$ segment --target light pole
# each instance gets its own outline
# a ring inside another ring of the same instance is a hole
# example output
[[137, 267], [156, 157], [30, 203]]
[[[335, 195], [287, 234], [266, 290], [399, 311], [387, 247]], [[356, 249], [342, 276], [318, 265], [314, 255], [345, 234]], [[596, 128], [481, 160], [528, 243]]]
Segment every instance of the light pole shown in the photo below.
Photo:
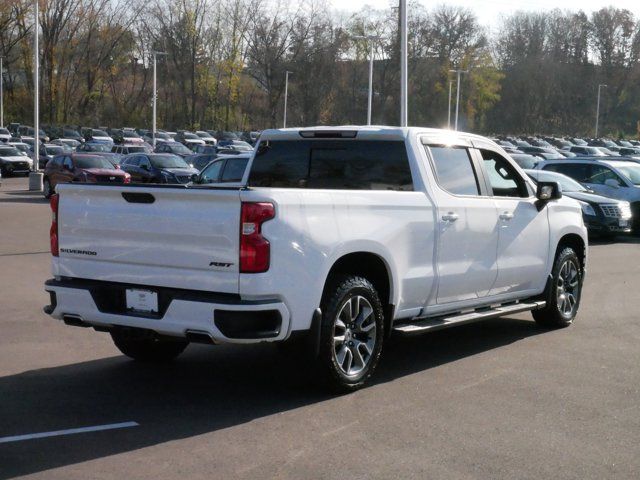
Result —
[[450, 70], [450, 73], [457, 73], [457, 79], [456, 100], [456, 104], [454, 130], [457, 132], [458, 128], [459, 109], [461, 78], [461, 74], [469, 72], [467, 70], [456, 69], [454, 70]]
[[34, 0], [34, 36], [33, 45], [34, 49], [33, 56], [34, 67], [33, 71], [34, 87], [34, 154], [32, 172], [29, 177], [29, 191], [42, 191], [43, 185], [43, 174], [39, 172], [39, 145], [40, 141], [39, 126], [39, 0]]
[[157, 67], [156, 67], [158, 55], [168, 55], [164, 52], [153, 51], [153, 94], [152, 111], [153, 109], [152, 118], [152, 142], [154, 150], [156, 146], [156, 123], [157, 101]]
[[285, 87], [284, 108], [283, 128], [286, 128], [287, 122], [287, 111], [288, 91], [289, 75], [294, 72], [291, 72], [287, 70], [285, 74]]
[[380, 37], [372, 35], [364, 35], [360, 36], [354, 36], [353, 39], [359, 39], [368, 40], [370, 49], [369, 56], [369, 75], [368, 98], [367, 125], [371, 125], [372, 121], [372, 111], [373, 89], [373, 78], [374, 56], [374, 41], [379, 40]]
[[407, 55], [408, 51], [407, 32], [407, 0], [399, 0], [400, 34], [400, 68], [401, 72], [400, 101], [400, 126], [404, 127], [408, 126], [408, 62]]
[[598, 86], [597, 103], [596, 119], [595, 126], [595, 136], [596, 140], [598, 138], [599, 122], [600, 105], [601, 95], [601, 88], [604, 87], [606, 88], [609, 85], [603, 84], [599, 84]]
[[3, 96], [3, 59], [4, 58], [0, 57], [0, 128], [4, 127], [4, 117]]
[[451, 110], [452, 92], [452, 88], [453, 80], [449, 79], [449, 83], [448, 102], [448, 118], [447, 127], [450, 131], [451, 127]]

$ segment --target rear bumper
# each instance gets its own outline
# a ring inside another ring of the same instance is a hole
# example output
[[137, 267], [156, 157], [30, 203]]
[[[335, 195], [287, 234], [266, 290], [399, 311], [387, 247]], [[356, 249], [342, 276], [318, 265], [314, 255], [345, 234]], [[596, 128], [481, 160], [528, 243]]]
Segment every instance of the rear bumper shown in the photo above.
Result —
[[[237, 295], [223, 294], [88, 280], [73, 279], [69, 280], [48, 280], [45, 284], [45, 289], [50, 295], [52, 303], [44, 308], [44, 312], [71, 325], [94, 327], [101, 330], [110, 330], [124, 327], [150, 330], [162, 335], [184, 338], [208, 336], [213, 343], [236, 343], [240, 344], [279, 341], [285, 340], [290, 334], [290, 314], [285, 304], [278, 300], [243, 301]], [[158, 295], [159, 312], [155, 314], [138, 313], [126, 309], [124, 293], [128, 287], [156, 291]]]

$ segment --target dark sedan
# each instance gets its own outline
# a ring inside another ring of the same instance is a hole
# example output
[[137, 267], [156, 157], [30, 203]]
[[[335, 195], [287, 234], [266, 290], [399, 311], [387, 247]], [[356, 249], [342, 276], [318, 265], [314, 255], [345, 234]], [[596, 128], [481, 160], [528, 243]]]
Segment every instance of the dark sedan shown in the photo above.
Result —
[[613, 237], [619, 234], [631, 232], [631, 223], [632, 215], [629, 202], [619, 200], [595, 194], [593, 191], [587, 189], [579, 183], [565, 175], [559, 173], [539, 170], [525, 170], [528, 175], [535, 181], [556, 182], [561, 186], [563, 195], [578, 200], [582, 208], [584, 222], [590, 234], [595, 234], [605, 237]]
[[191, 182], [193, 176], [200, 172], [186, 163], [184, 159], [177, 155], [169, 154], [152, 153], [150, 154], [133, 154], [123, 158], [120, 165], [123, 170], [130, 174], [133, 183], [154, 183], [185, 184]]
[[164, 143], [157, 143], [155, 150], [155, 153], [163, 153], [177, 155], [183, 157], [191, 156], [194, 152], [181, 143], [175, 142], [166, 142]]

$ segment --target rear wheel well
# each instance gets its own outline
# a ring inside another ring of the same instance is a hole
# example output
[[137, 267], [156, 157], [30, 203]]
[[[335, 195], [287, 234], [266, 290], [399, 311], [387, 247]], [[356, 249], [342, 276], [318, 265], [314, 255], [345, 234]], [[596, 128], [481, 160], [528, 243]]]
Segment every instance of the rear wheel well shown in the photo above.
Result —
[[390, 331], [394, 307], [391, 302], [391, 287], [390, 274], [385, 263], [381, 257], [375, 254], [368, 252], [358, 252], [345, 255], [336, 261], [329, 272], [324, 288], [323, 297], [330, 292], [326, 291], [330, 286], [332, 278], [339, 275], [355, 275], [363, 277], [372, 283], [379, 295], [385, 314], [385, 332], [387, 335]]
[[568, 247], [572, 248], [578, 257], [583, 271], [584, 273], [585, 266], [586, 246], [584, 241], [579, 235], [573, 234], [569, 234], [562, 237], [558, 243], [558, 246], [556, 250], [555, 257], [561, 252], [563, 248]]

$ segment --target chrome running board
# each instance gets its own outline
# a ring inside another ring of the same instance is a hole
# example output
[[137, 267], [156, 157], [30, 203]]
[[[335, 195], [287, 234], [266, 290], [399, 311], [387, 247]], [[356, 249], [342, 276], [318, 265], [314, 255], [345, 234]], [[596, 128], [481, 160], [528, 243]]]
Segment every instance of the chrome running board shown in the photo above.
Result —
[[470, 312], [420, 319], [417, 319], [409, 323], [403, 323], [394, 325], [393, 332], [403, 335], [415, 335], [460, 325], [468, 324], [488, 319], [540, 309], [546, 306], [546, 301], [534, 301], [536, 302], [519, 303], [497, 306], [493, 308], [480, 309]]

